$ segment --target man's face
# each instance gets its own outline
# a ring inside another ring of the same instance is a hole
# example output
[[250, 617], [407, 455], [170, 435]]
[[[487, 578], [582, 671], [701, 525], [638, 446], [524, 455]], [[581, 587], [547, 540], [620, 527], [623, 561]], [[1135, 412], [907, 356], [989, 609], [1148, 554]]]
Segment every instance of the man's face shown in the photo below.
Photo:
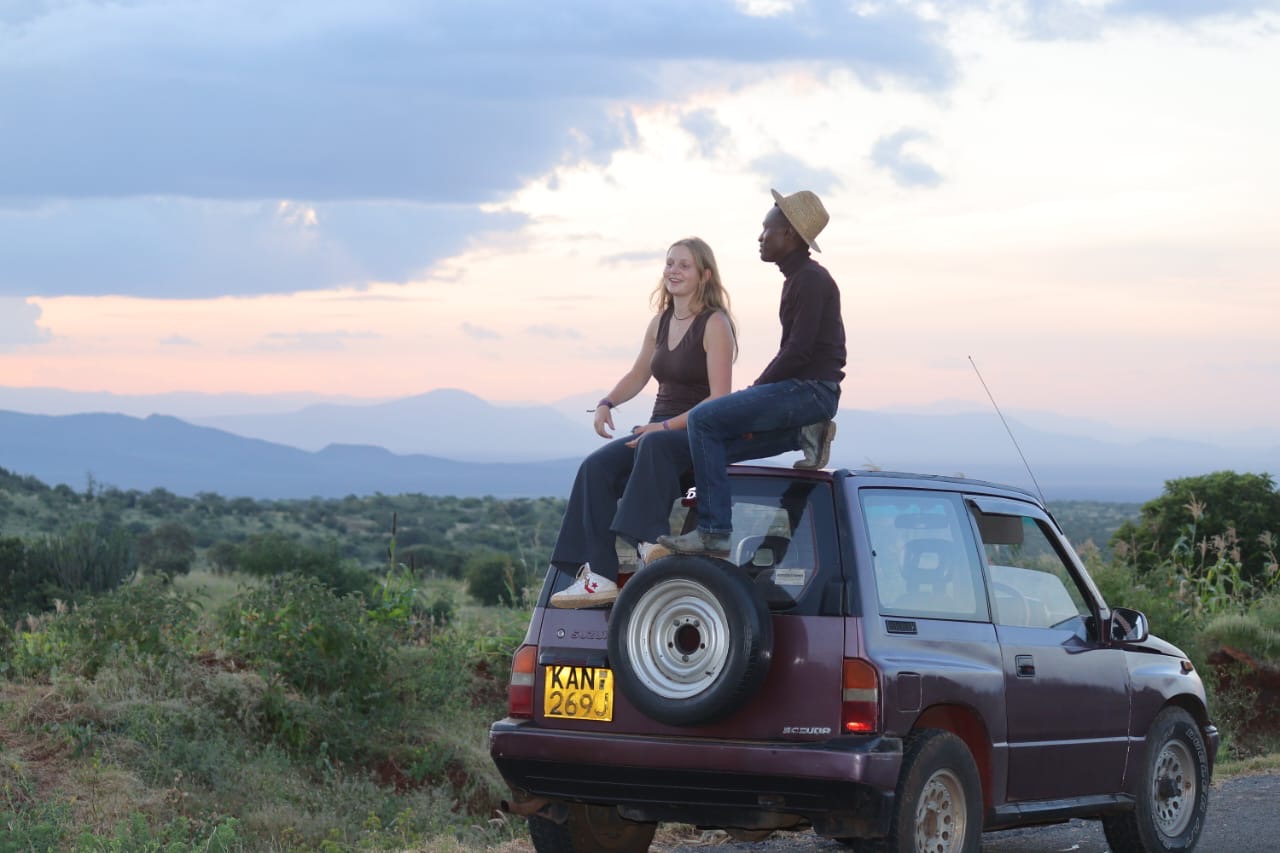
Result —
[[776, 204], [767, 214], [763, 222], [763, 228], [758, 238], [761, 261], [776, 263], [796, 248], [796, 236], [789, 222]]

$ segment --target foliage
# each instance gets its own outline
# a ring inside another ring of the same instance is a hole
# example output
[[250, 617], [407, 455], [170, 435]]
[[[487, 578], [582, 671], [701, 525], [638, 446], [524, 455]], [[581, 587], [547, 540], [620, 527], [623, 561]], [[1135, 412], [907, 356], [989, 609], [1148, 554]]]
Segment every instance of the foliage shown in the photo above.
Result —
[[[63, 486], [52, 488], [31, 477], [23, 477], [0, 469], [0, 537], [17, 536], [28, 540], [46, 535], [62, 535], [69, 525], [81, 522], [145, 534], [167, 521], [181, 524], [191, 531], [196, 547], [195, 568], [209, 566], [226, 571], [236, 570], [229, 548], [239, 548], [255, 536], [276, 535], [313, 551], [328, 552], [336, 548], [338, 560], [351, 561], [368, 574], [386, 562], [387, 531], [393, 517], [397, 519], [398, 560], [417, 576], [460, 579], [467, 558], [478, 551], [499, 551], [525, 566], [545, 566], [565, 506], [562, 498], [511, 499], [469, 498], [415, 494], [356, 496], [334, 499], [255, 500], [247, 497], [227, 498], [206, 491], [189, 498], [160, 489], [142, 492], [105, 486], [90, 478], [82, 493]], [[343, 591], [354, 591], [345, 574], [328, 581]]]
[[371, 579], [367, 571], [342, 557], [336, 539], [331, 539], [322, 547], [311, 547], [283, 534], [269, 533], [254, 535], [238, 549], [235, 561], [240, 571], [255, 577], [272, 577], [288, 573], [315, 578], [339, 594], [364, 592], [370, 587]]
[[1121, 558], [1132, 560], [1141, 571], [1151, 570], [1184, 537], [1188, 528], [1193, 528], [1196, 536], [1189, 544], [1194, 547], [1215, 537], [1234, 538], [1232, 561], [1240, 564], [1243, 580], [1253, 581], [1265, 574], [1268, 563], [1266, 543], [1261, 538], [1267, 534], [1280, 532], [1280, 492], [1269, 474], [1241, 474], [1231, 471], [1220, 471], [1215, 473], [1166, 481], [1163, 496], [1143, 505], [1140, 520], [1121, 525], [1112, 538], [1112, 546]]
[[1104, 559], [1111, 558], [1110, 541], [1122, 524], [1139, 520], [1141, 513], [1141, 504], [1074, 500], [1070, 501], [1050, 501], [1049, 508], [1061, 528], [1078, 552], [1092, 544]]
[[206, 552], [206, 558], [213, 572], [222, 575], [229, 575], [239, 570], [239, 549], [232, 543], [225, 541], [220, 541], [210, 546]]
[[269, 676], [308, 693], [320, 694], [357, 707], [366, 707], [385, 698], [380, 684], [388, 663], [389, 621], [371, 618], [360, 595], [339, 595], [316, 578], [289, 573], [273, 577], [268, 584], [241, 592], [221, 614], [221, 623], [230, 650], [253, 664], [263, 666]]
[[47, 678], [59, 671], [71, 672], [91, 678], [108, 662], [174, 659], [192, 652], [199, 609], [193, 597], [154, 580], [146, 580], [88, 600], [72, 608], [64, 607], [15, 631], [11, 641], [10, 660], [0, 665], [0, 672], [11, 666], [12, 673], [29, 678]]
[[138, 537], [137, 544], [138, 561], [141, 567], [150, 572], [170, 580], [175, 576], [189, 574], [195, 557], [195, 541], [192, 532], [180, 522], [169, 521], [160, 524]]
[[492, 552], [473, 555], [467, 562], [464, 571], [468, 593], [481, 604], [493, 606], [514, 606], [521, 601], [528, 582], [528, 572], [505, 554]]
[[70, 526], [64, 533], [47, 535], [30, 542], [15, 538], [0, 539], [0, 613], [6, 622], [28, 613], [39, 613], [52, 609], [55, 600], [74, 601], [89, 595], [114, 589], [132, 578], [136, 570], [132, 538], [121, 528], [82, 522]]

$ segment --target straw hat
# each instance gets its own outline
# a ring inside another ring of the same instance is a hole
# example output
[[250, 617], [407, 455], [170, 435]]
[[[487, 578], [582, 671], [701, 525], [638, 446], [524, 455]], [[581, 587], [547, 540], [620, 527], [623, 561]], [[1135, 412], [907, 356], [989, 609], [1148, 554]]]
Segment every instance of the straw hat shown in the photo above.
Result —
[[793, 228], [815, 252], [822, 252], [816, 242], [816, 237], [829, 222], [829, 215], [817, 195], [810, 191], [801, 191], [785, 197], [775, 190], [770, 190], [776, 203]]

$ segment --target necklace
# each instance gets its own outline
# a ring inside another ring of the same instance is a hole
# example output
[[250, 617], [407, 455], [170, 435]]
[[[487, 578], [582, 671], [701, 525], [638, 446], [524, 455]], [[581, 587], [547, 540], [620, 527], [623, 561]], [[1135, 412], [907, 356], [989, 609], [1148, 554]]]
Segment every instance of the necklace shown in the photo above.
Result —
[[674, 320], [683, 321], [688, 319], [693, 316], [693, 311], [683, 317], [679, 316], [673, 307], [672, 311]]

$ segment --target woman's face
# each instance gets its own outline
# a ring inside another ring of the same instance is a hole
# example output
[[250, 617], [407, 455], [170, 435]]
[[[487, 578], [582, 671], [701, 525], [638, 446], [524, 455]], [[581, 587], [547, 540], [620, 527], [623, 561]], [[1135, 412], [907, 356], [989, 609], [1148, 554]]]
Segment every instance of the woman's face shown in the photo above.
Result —
[[667, 252], [665, 275], [665, 285], [669, 293], [673, 296], [693, 296], [697, 291], [699, 280], [699, 274], [695, 259], [689, 248], [683, 245], [675, 245]]

